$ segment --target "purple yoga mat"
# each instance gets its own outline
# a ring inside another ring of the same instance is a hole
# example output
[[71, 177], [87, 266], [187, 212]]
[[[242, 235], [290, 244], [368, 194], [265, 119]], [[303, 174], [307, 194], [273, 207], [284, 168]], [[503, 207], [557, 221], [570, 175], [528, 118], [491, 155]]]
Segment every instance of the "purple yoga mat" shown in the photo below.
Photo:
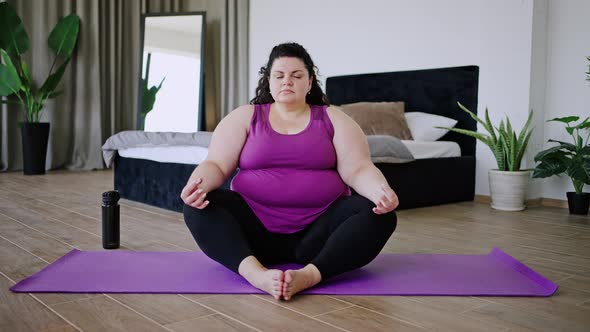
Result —
[[[10, 289], [15, 292], [98, 293], [184, 293], [251, 294], [262, 292], [250, 285], [240, 276], [213, 261], [200, 252], [158, 252], [110, 251], [85, 251], [73, 250], [36, 274], [19, 282]], [[559, 287], [496, 247], [488, 255], [406, 254], [382, 254], [364, 268], [340, 275], [304, 292], [310, 294], [372, 295], [434, 295], [489, 296], [551, 296]], [[278, 266], [283, 269], [297, 266], [290, 264]]]

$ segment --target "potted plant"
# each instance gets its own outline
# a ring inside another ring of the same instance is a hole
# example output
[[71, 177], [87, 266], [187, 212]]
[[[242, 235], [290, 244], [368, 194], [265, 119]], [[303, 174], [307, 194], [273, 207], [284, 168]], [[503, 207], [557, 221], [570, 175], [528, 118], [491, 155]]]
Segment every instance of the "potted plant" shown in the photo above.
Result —
[[[23, 152], [23, 166], [24, 174], [44, 174], [48, 139], [50, 126], [48, 122], [40, 122], [41, 112], [46, 101], [60, 94], [56, 89], [72, 56], [77, 40], [79, 28], [79, 17], [73, 13], [61, 19], [52, 30], [48, 39], [48, 45], [56, 54], [50, 69], [48, 76], [40, 87], [33, 82], [29, 68], [21, 56], [28, 50], [30, 42], [26, 31], [16, 11], [7, 2], [1, 2], [0, 7], [0, 55], [3, 61], [0, 65], [0, 96], [14, 96], [9, 100], [2, 100], [2, 103], [13, 103], [20, 104], [25, 116], [25, 120], [21, 125]], [[63, 59], [55, 71], [58, 57]]]
[[572, 180], [575, 192], [567, 192], [568, 204], [569, 210], [571, 214], [580, 214], [584, 215], [588, 214], [590, 203], [590, 193], [582, 191], [585, 184], [590, 184], [590, 145], [588, 141], [590, 134], [584, 139], [580, 132], [586, 129], [590, 128], [590, 122], [588, 118], [578, 124], [569, 124], [579, 120], [579, 116], [567, 116], [569, 117], [555, 118], [547, 121], [561, 122], [565, 124], [567, 133], [571, 136], [574, 144], [550, 139], [548, 142], [558, 143], [558, 145], [539, 152], [535, 157], [535, 161], [539, 163], [534, 170], [533, 174], [533, 178], [544, 178], [556, 175], [566, 174]]
[[533, 111], [529, 112], [528, 118], [521, 132], [517, 133], [512, 127], [510, 120], [506, 116], [506, 121], [501, 120], [498, 127], [494, 127], [489, 119], [488, 110], [485, 111], [485, 121], [478, 117], [464, 106], [458, 102], [459, 107], [466, 112], [486, 129], [487, 134], [459, 128], [454, 128], [438, 127], [473, 137], [489, 146], [496, 159], [498, 169], [490, 170], [488, 174], [490, 187], [491, 199], [491, 207], [495, 209], [509, 211], [519, 211], [525, 209], [525, 198], [531, 170], [521, 170], [520, 165], [529, 140], [532, 133], [532, 128], [528, 129], [532, 121]]

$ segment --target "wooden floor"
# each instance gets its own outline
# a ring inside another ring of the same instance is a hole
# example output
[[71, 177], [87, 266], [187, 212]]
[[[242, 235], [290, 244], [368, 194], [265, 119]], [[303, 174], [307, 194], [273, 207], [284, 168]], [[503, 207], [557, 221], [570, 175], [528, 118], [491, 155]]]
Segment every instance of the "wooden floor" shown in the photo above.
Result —
[[[34, 273], [74, 248], [82, 250], [101, 250], [100, 193], [113, 188], [113, 174], [109, 171], [87, 172], [72, 172], [60, 171], [41, 176], [24, 176], [20, 173], [0, 173], [0, 331], [224, 331], [228, 330], [249, 331], [490, 331], [590, 331], [590, 217], [570, 216], [565, 209], [538, 207], [511, 213], [492, 210], [487, 205], [470, 202], [398, 212], [398, 228], [386, 246], [385, 253], [447, 253], [486, 254], [496, 245], [560, 285], [557, 294], [549, 298], [379, 296], [375, 297], [337, 296], [296, 296], [291, 302], [276, 302], [270, 296], [244, 295], [33, 294], [14, 294], [7, 289], [17, 281]], [[190, 251], [198, 249], [185, 226], [180, 214], [128, 201], [122, 201], [121, 215], [121, 243], [123, 249], [151, 251]]]

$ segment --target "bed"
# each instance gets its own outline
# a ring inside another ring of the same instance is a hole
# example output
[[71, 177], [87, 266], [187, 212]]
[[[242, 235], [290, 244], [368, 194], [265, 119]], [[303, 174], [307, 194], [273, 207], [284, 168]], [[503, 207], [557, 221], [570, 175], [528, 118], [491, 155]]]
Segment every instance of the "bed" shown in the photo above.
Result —
[[[326, 92], [332, 104], [340, 105], [364, 101], [374, 102], [391, 101], [404, 101], [406, 112], [417, 111], [439, 115], [458, 120], [456, 128], [476, 130], [477, 122], [457, 106], [458, 101], [475, 113], [477, 109], [479, 66], [464, 66], [458, 67], [341, 76], [326, 78]], [[404, 209], [473, 200], [475, 189], [475, 156], [476, 142], [475, 138], [449, 131], [440, 141], [455, 142], [460, 146], [461, 155], [456, 157], [426, 158], [403, 164], [376, 163], [377, 167], [383, 172], [390, 185], [400, 197], [400, 209]]]
[[[478, 80], [478, 67], [473, 66], [330, 77], [326, 80], [326, 92], [332, 104], [338, 105], [363, 101], [375, 102], [390, 101], [405, 101], [406, 111], [417, 111], [445, 116], [459, 121], [455, 127], [476, 130], [476, 122], [468, 115], [457, 107], [457, 100], [474, 112], [477, 108]], [[430, 143], [418, 142], [406, 142], [413, 154], [425, 152], [424, 156], [406, 163], [374, 162], [400, 197], [400, 209], [404, 209], [473, 200], [475, 185], [475, 139], [470, 137], [450, 132], [443, 136], [435, 149], [424, 147]], [[175, 211], [183, 211], [179, 194], [196, 165], [206, 157], [206, 150], [182, 145], [162, 148], [158, 151], [141, 147], [121, 150], [114, 155], [114, 186], [124, 198]], [[221, 187], [229, 188], [231, 177]], [[188, 160], [181, 156], [191, 156]]]

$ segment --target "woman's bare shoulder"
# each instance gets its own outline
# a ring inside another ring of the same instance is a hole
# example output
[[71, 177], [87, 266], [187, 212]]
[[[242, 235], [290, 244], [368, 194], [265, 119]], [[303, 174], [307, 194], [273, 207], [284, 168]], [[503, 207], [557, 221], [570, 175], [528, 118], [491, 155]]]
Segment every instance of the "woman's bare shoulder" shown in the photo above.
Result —
[[332, 105], [331, 105], [327, 107], [327, 111], [330, 112], [342, 112], [342, 110], [340, 106]]
[[347, 114], [343, 112], [341, 108], [339, 106], [331, 105], [327, 107], [327, 112], [329, 117], [333, 124], [336, 122], [336, 123], [353, 121]]
[[227, 116], [223, 118], [224, 121], [229, 122], [248, 122], [248, 124], [250, 119], [251, 119], [254, 112], [254, 105], [246, 104], [247, 105], [242, 105], [236, 108], [230, 112]]
[[242, 105], [233, 110], [230, 114], [236, 114], [236, 116], [240, 116], [245, 117], [250, 116], [253, 114], [255, 106], [251, 104], [244, 104], [246, 105]]
[[248, 129], [254, 113], [254, 105], [246, 104], [238, 107], [233, 110], [226, 116], [221, 120], [220, 124], [223, 127], [228, 127], [233, 128], [229, 130], [236, 130], [240, 128]]

